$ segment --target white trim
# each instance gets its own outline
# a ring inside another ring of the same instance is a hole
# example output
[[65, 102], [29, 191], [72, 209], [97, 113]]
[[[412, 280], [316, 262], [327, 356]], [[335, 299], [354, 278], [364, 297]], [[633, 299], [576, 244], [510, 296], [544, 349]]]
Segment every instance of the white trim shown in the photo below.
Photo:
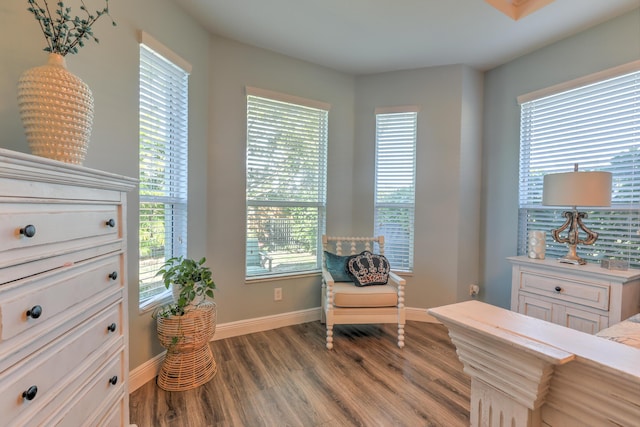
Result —
[[215, 341], [231, 337], [239, 336], [273, 329], [320, 320], [320, 307], [311, 309], [268, 316], [221, 324], [217, 326], [213, 341]]
[[157, 307], [173, 302], [173, 295], [171, 290], [166, 290], [161, 293], [140, 303], [139, 304], [139, 314], [142, 314], [153, 311]]
[[406, 106], [402, 106], [380, 107], [375, 107], [374, 114], [383, 114], [404, 113], [415, 112], [417, 113], [421, 111], [421, 105], [408, 105]]
[[538, 90], [519, 96], [517, 100], [519, 104], [542, 98], [597, 82], [638, 71], [640, 71], [640, 59], [632, 62], [615, 67], [565, 82], [546, 88]]
[[129, 376], [129, 395], [145, 384], [155, 378], [158, 374], [163, 361], [166, 350], [141, 365], [130, 371]]
[[192, 70], [192, 65], [170, 49], [147, 33], [141, 30], [139, 33], [139, 43], [143, 44], [164, 57], [171, 62], [182, 69], [188, 74], [191, 74]]
[[[321, 307], [316, 308], [238, 321], [220, 324], [216, 326], [216, 331], [212, 341], [215, 341], [242, 335], [274, 329], [287, 326], [311, 322], [320, 320]], [[129, 376], [129, 394], [133, 392], [157, 376], [164, 359], [165, 352], [162, 352], [151, 359], [130, 371]], [[427, 309], [421, 308], [406, 308], [406, 319], [408, 320], [432, 323], [440, 323], [436, 318], [427, 313]]]
[[265, 98], [297, 105], [301, 105], [306, 107], [329, 111], [331, 107], [331, 104], [296, 96], [258, 88], [246, 86], [246, 96], [255, 96]]

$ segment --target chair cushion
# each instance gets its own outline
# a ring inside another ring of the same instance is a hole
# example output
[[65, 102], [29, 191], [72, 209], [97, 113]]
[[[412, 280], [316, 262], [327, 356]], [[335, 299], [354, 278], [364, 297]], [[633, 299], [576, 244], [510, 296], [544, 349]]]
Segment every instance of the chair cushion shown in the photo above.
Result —
[[368, 251], [364, 251], [359, 254], [349, 257], [347, 264], [347, 270], [353, 281], [356, 286], [382, 285], [387, 284], [390, 267], [387, 258], [382, 255], [373, 254]]
[[324, 251], [324, 255], [325, 265], [330, 274], [335, 282], [352, 282], [353, 280], [349, 274], [347, 270], [347, 262], [350, 256], [342, 256], [334, 254], [330, 252]]
[[371, 286], [361, 287], [357, 287], [350, 283], [336, 283], [333, 285], [334, 297], [334, 306], [347, 308], [350, 307], [392, 307], [397, 306], [397, 289], [390, 285]]

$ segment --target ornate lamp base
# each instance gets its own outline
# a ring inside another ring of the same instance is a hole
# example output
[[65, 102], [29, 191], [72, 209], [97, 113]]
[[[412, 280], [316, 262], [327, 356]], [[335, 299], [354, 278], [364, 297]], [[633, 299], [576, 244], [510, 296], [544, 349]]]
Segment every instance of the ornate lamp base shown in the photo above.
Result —
[[586, 260], [577, 255], [576, 250], [577, 245], [573, 244], [574, 245], [568, 244], [569, 249], [566, 255], [558, 259], [558, 262], [571, 264], [578, 265], [582, 265], [586, 264]]
[[[577, 265], [582, 265], [587, 264], [585, 260], [577, 255], [577, 244], [591, 245], [597, 241], [598, 233], [592, 231], [585, 226], [582, 219], [587, 218], [587, 212], [578, 212], [575, 208], [571, 211], [566, 211], [562, 214], [566, 219], [565, 223], [560, 227], [551, 232], [555, 242], [568, 244], [568, 253], [563, 257], [558, 259], [559, 262]], [[587, 239], [579, 239], [579, 230], [583, 230], [587, 235]], [[568, 233], [565, 238], [559, 234], [569, 227]]]

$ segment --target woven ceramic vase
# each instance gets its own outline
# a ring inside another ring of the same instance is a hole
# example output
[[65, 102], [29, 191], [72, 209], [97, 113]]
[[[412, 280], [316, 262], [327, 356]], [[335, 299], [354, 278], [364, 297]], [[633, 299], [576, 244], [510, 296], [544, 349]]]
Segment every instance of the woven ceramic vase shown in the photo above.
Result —
[[91, 90], [82, 80], [67, 70], [65, 59], [62, 55], [51, 53], [49, 56], [47, 64], [29, 69], [22, 74], [18, 83], [18, 101], [20, 115], [31, 151], [36, 155], [74, 164], [82, 164], [85, 159], [93, 122], [94, 106]]

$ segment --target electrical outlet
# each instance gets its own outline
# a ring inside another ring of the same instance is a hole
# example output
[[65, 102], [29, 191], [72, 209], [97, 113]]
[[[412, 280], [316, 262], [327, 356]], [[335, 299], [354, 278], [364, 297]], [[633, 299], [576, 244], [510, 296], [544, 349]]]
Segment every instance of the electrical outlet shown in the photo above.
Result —
[[476, 297], [479, 293], [479, 289], [480, 291], [479, 285], [475, 284], [471, 284], [469, 287], [469, 295], [473, 297]]
[[274, 291], [274, 301], [281, 301], [282, 299], [282, 288], [275, 288]]

